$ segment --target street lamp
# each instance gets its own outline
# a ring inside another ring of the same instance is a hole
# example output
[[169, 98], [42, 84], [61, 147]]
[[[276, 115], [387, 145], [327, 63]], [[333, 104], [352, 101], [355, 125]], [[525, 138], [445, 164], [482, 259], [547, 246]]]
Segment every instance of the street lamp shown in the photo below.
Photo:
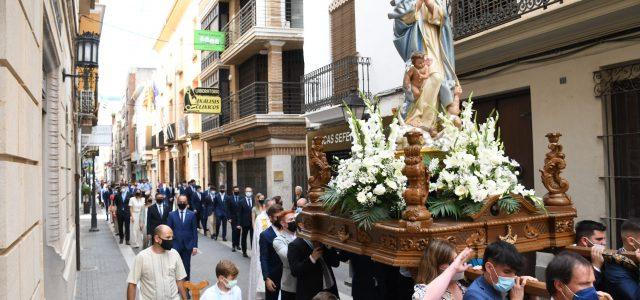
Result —
[[343, 112], [343, 117], [347, 123], [351, 117], [351, 113], [358, 120], [363, 118], [366, 107], [363, 100], [357, 90], [351, 90], [348, 97], [344, 101], [342, 108]]
[[179, 152], [177, 148], [177, 146], [173, 146], [170, 152], [171, 156], [173, 159], [174, 166], [173, 170], [174, 174], [174, 180], [173, 184], [174, 188], [177, 188], [178, 179], [177, 176], [177, 170], [178, 164], [177, 159]]

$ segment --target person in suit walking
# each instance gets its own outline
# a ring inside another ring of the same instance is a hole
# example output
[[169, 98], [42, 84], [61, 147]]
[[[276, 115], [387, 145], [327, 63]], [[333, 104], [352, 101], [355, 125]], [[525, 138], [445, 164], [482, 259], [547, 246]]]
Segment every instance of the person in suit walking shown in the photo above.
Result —
[[240, 250], [240, 230], [241, 228], [239, 224], [238, 216], [239, 204], [241, 197], [239, 194], [239, 189], [236, 185], [233, 188], [233, 194], [231, 197], [232, 201], [228, 201], [227, 208], [229, 220], [228, 220], [231, 225], [232, 233], [232, 252], [236, 252], [236, 250]]
[[164, 184], [165, 183], [160, 182], [158, 186], [158, 191], [156, 192], [164, 195], [164, 204], [170, 208], [171, 209], [173, 208], [174, 198], [173, 200], [174, 194], [174, 193], [171, 187]]
[[204, 193], [202, 206], [203, 208], [203, 215], [201, 220], [204, 231], [204, 235], [207, 236], [208, 226], [208, 217], [212, 214], [213, 210], [213, 204], [217, 195], [216, 189], [213, 184], [209, 184], [209, 189]]
[[119, 194], [115, 197], [116, 205], [116, 212], [118, 227], [120, 242], [121, 245], [125, 239], [126, 240], [126, 244], [130, 246], [130, 220], [131, 216], [129, 206], [129, 202], [132, 194], [127, 185], [123, 185]]
[[212, 239], [217, 240], [221, 228], [222, 226], [222, 237], [223, 241], [227, 241], [226, 237], [227, 233], [227, 219], [229, 215], [228, 208], [227, 204], [233, 201], [232, 196], [226, 194], [225, 186], [220, 186], [220, 193], [218, 194], [214, 198], [213, 206], [212, 210], [215, 217], [215, 233], [212, 233]]
[[278, 300], [281, 284], [281, 279], [283, 271], [283, 264], [275, 250], [273, 243], [275, 238], [280, 235], [282, 228], [281, 224], [277, 220], [277, 215], [284, 210], [281, 205], [275, 204], [267, 208], [267, 215], [271, 222], [271, 226], [259, 234], [260, 263], [263, 279], [265, 283], [265, 300]]
[[242, 247], [243, 257], [248, 257], [247, 252], [247, 237], [252, 240], [253, 236], [253, 223], [252, 216], [253, 200], [252, 195], [253, 195], [251, 187], [245, 187], [245, 195], [239, 201], [237, 205], [237, 216], [238, 222], [237, 229], [241, 230], [241, 243]]
[[179, 185], [179, 194], [182, 195], [187, 195], [188, 193], [188, 186], [186, 180]]
[[336, 281], [331, 267], [339, 267], [339, 262], [336, 250], [328, 248], [324, 245], [318, 242], [312, 242], [298, 237], [288, 245], [288, 250], [287, 257], [292, 275], [297, 278], [296, 295], [296, 300], [310, 300], [317, 294], [322, 291], [327, 291], [338, 296]]
[[170, 209], [165, 203], [165, 195], [162, 193], [158, 193], [155, 195], [156, 203], [147, 208], [147, 221], [146, 225], [147, 229], [147, 235], [152, 236], [154, 231], [157, 226], [162, 225], [166, 225], [170, 211]]
[[111, 204], [110, 201], [110, 197], [113, 193], [112, 189], [109, 185], [105, 184], [103, 189], [101, 191], [101, 199], [105, 208], [106, 218], [107, 222], [109, 219], [109, 208]]
[[178, 209], [170, 213], [168, 218], [167, 225], [174, 231], [173, 242], [173, 248], [179, 253], [186, 270], [187, 276], [185, 280], [189, 282], [190, 276], [190, 265], [191, 257], [197, 253], [198, 242], [197, 223], [196, 215], [191, 211], [187, 209], [187, 198], [185, 194], [178, 197]]

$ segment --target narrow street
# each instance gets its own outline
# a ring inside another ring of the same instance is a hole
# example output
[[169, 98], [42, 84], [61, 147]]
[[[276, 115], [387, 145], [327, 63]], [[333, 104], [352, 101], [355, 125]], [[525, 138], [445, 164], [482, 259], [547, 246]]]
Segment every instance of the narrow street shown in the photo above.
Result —
[[[78, 275], [75, 295], [77, 300], [97, 300], [126, 299], [126, 282], [130, 267], [138, 250], [124, 244], [120, 245], [110, 223], [105, 220], [104, 210], [98, 210], [98, 232], [89, 232], [90, 224], [90, 214], [81, 215], [81, 236], [80, 240], [82, 265]], [[243, 293], [243, 299], [248, 299], [249, 272], [250, 258], [243, 258], [240, 252], [231, 252], [231, 242], [230, 228], [228, 228], [228, 242], [216, 241], [199, 233], [198, 245], [201, 253], [193, 257], [191, 263], [191, 278], [196, 282], [207, 280], [211, 286], [216, 282], [215, 273], [215, 267], [218, 261], [224, 259], [233, 261], [239, 269], [238, 284]], [[351, 287], [344, 284], [349, 279], [348, 264], [343, 263], [334, 271], [341, 299], [350, 299]]]

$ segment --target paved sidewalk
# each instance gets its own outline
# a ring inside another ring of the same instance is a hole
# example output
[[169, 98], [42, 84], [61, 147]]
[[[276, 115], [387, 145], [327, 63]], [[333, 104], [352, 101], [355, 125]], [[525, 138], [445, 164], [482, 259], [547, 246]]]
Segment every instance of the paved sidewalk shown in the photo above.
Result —
[[126, 279], [129, 272], [129, 268], [119, 248], [113, 233], [106, 222], [104, 212], [101, 210], [98, 214], [98, 232], [89, 232], [90, 224], [90, 215], [81, 215], [80, 235], [81, 257], [81, 270], [77, 274], [75, 299], [81, 300], [86, 299], [97, 300], [126, 299]]

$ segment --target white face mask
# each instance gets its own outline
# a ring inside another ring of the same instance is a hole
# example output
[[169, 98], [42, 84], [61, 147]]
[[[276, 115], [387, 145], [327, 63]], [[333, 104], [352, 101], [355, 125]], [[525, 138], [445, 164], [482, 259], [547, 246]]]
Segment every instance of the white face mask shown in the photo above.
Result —
[[247, 192], [245, 193], [247, 197], [251, 197], [252, 196], [252, 192]]
[[231, 289], [237, 285], [237, 280], [229, 280], [225, 278], [226, 283], [224, 284], [226, 288]]

